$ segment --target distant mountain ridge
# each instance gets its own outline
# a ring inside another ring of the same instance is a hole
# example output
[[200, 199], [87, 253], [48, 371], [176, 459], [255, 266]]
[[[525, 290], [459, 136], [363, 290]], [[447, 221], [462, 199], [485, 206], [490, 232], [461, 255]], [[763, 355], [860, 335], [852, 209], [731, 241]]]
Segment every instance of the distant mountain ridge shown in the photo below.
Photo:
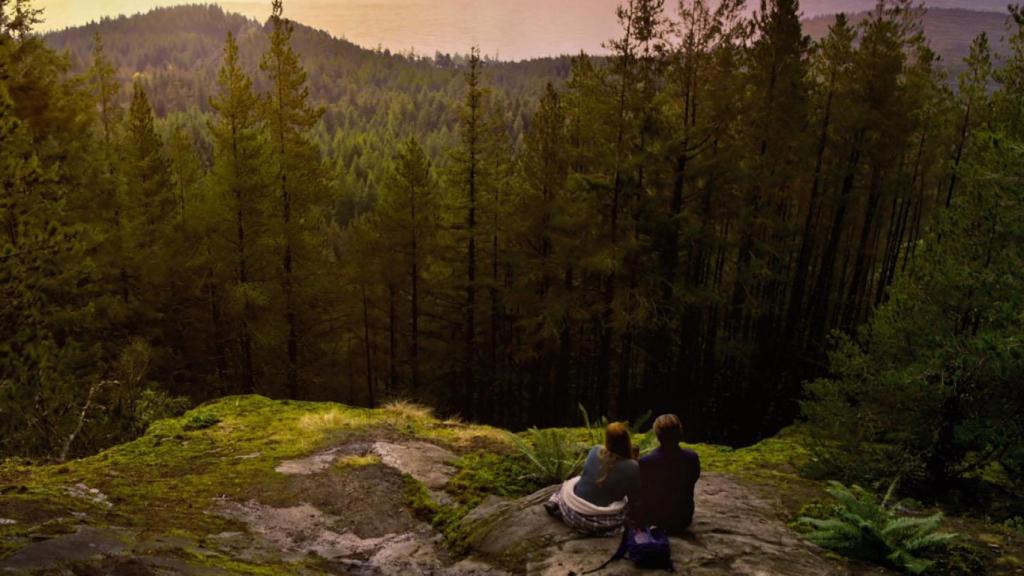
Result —
[[[876, 5], [876, 0], [800, 0], [802, 14], [809, 19], [831, 14], [844, 13], [851, 14], [870, 10]], [[993, 12], [1006, 14], [1008, 5], [1014, 0], [924, 0], [925, 6], [931, 10], [950, 9]], [[757, 0], [752, 3], [757, 5]]]
[[[102, 32], [107, 50], [126, 83], [136, 73], [146, 76], [156, 111], [161, 115], [194, 107], [208, 110], [208, 99], [215, 87], [226, 31], [232, 31], [239, 40], [242, 63], [259, 82], [258, 61], [267, 44], [262, 23], [213, 5], [189, 5], [154, 9], [148, 13], [107, 19], [87, 25], [48, 33], [44, 38], [53, 48], [70, 53], [73, 71], [83, 71], [89, 63], [94, 32]], [[379, 129], [389, 123], [385, 109], [397, 101], [418, 118], [416, 132], [425, 133], [452, 122], [454, 117], [442, 105], [442, 94], [448, 102], [455, 100], [460, 78], [452, 63], [411, 58], [363, 48], [301, 23], [295, 23], [295, 46], [308, 71], [313, 100], [328, 104], [335, 102], [358, 102], [359, 106], [348, 106], [345, 116], [328, 106], [328, 129], [343, 126]], [[974, 37], [986, 31], [997, 55], [1007, 52], [1007, 12], [932, 8], [925, 15], [923, 29], [955, 80]], [[491, 82], [510, 101], [514, 121], [527, 121], [529, 104], [548, 80], [560, 81], [568, 76], [570, 62], [566, 56], [515, 63], [496, 62], [487, 66]], [[805, 32], [815, 39], [824, 37], [835, 16], [820, 16], [803, 20]], [[827, 6], [860, 6], [869, 0], [811, 1], [804, 2], [805, 12]], [[957, 5], [959, 0], [939, 0], [928, 4]], [[867, 11], [850, 15], [855, 23], [866, 17]], [[978, 6], [995, 7], [995, 0], [979, 0]], [[361, 118], [351, 117], [353, 109], [360, 110]]]
[[[1007, 40], [1009, 33], [1007, 28], [1009, 15], [1005, 10], [1000, 12], [958, 9], [930, 8], [925, 14], [923, 22], [924, 32], [932, 48], [938, 53], [954, 80], [957, 74], [964, 69], [963, 59], [968, 55], [972, 41], [983, 32], [987, 34], [994, 53], [998, 56], [1005, 55], [1009, 49]], [[835, 15], [828, 15], [803, 20], [804, 31], [816, 40], [824, 37], [835, 20]], [[850, 14], [850, 20], [854, 23], [862, 22], [870, 13], [864, 11]]]
[[[207, 3], [154, 9], [144, 14], [108, 18], [87, 25], [44, 34], [45, 41], [56, 50], [69, 53], [72, 71], [83, 72], [91, 63], [94, 33], [102, 34], [107, 56], [113, 61], [125, 85], [138, 73], [144, 77], [155, 112], [159, 117], [193, 108], [210, 112], [209, 97], [216, 93], [226, 34], [231, 31], [237, 39], [242, 67], [253, 77], [256, 90], [262, 93], [267, 88], [265, 75], [259, 72], [259, 63], [268, 43], [265, 24]], [[447, 134], [456, 119], [450, 103], [459, 101], [462, 85], [460, 72], [452, 61], [437, 62], [363, 48], [295, 21], [293, 44], [307, 72], [311, 99], [326, 107], [325, 128], [329, 134], [339, 129], [361, 132], [370, 131], [399, 139], [410, 135]], [[508, 103], [510, 123], [521, 125], [529, 115], [528, 111], [548, 80], [567, 77], [570, 60], [550, 58], [521, 63], [493, 63], [487, 67], [489, 81]]]

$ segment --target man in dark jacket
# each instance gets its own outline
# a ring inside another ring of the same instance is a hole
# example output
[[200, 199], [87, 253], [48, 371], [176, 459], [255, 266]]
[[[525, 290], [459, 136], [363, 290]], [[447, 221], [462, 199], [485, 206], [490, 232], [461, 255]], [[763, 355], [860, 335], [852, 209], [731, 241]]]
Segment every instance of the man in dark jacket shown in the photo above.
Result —
[[692, 523], [694, 512], [694, 487], [700, 476], [700, 458], [694, 451], [678, 446], [682, 438], [682, 427], [678, 416], [666, 414], [656, 418], [653, 429], [659, 441], [660, 446], [639, 460], [641, 495], [639, 502], [631, 503], [631, 517], [634, 522], [642, 525], [659, 527], [671, 534], [683, 533]]

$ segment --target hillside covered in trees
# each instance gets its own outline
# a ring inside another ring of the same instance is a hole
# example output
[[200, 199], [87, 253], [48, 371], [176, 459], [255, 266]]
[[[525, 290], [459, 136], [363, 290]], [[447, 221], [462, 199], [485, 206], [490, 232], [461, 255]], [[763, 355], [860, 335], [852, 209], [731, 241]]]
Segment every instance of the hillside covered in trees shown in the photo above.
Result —
[[[197, 5], [40, 36], [39, 15], [28, 0], [0, 1], [0, 562], [29, 562], [84, 548], [79, 535], [120, 554], [131, 546], [186, 563], [204, 558], [226, 573], [252, 573], [250, 550], [281, 570], [341, 571], [324, 549], [361, 563], [374, 547], [424, 543], [429, 567], [453, 571], [468, 550], [531, 571], [523, 542], [484, 538], [509, 518], [552, 523], [530, 493], [574, 474], [607, 418], [626, 421], [639, 444], [650, 440], [649, 413], [676, 412], [712, 474], [702, 485], [709, 503], [700, 534], [739, 539], [768, 524], [778, 537], [758, 539], [758, 557], [785, 574], [790, 552], [815, 574], [838, 561], [793, 535], [791, 528], [843, 554], [906, 573], [1019, 574], [1024, 425], [1024, 10], [1012, 6], [1000, 58], [988, 33], [976, 36], [952, 75], [926, 37], [927, 15], [910, 0], [882, 0], [865, 16], [833, 18], [824, 32], [809, 36], [797, 0], [764, 0], [751, 17], [744, 0], [628, 0], [618, 10], [622, 33], [607, 43], [611, 54], [507, 64], [469, 56], [424, 58], [365, 51], [290, 21], [280, 0], [272, 1], [265, 25]], [[730, 573], [714, 548], [694, 544], [684, 558]], [[568, 552], [545, 541], [543, 569], [560, 570]], [[724, 552], [737, 567], [759, 568], [743, 553]], [[311, 532], [296, 532], [290, 514], [303, 514]], [[753, 518], [729, 529], [739, 507]], [[574, 567], [605, 553], [591, 547]], [[785, 505], [785, 519], [761, 497]], [[945, 522], [932, 505], [958, 515]], [[242, 541], [211, 541], [233, 531]], [[842, 573], [869, 573], [855, 562]]]
[[[1010, 16], [1002, 6], [995, 7], [998, 11], [979, 11], [984, 9], [980, 6], [969, 9], [948, 9], [929, 7], [922, 19], [922, 30], [930, 46], [941, 58], [941, 65], [951, 73], [953, 80], [966, 69], [965, 59], [969, 56], [971, 44], [978, 35], [985, 33], [990, 41], [992, 50], [997, 60], [1009, 54], [1009, 37], [1007, 26]], [[829, 28], [835, 21], [835, 15], [826, 15], [805, 19], [803, 23], [805, 32], [815, 40], [819, 40], [827, 35]], [[849, 18], [852, 23], [857, 24], [871, 16], [869, 11], [850, 13]]]
[[[308, 88], [311, 103], [325, 107], [323, 117], [310, 135], [327, 158], [341, 163], [338, 167], [358, 196], [374, 193], [384, 176], [381, 162], [402, 139], [415, 134], [431, 156], [441, 156], [453, 140], [457, 115], [452, 103], [460, 97], [461, 79], [457, 67], [465, 57], [440, 54], [431, 59], [366, 50], [296, 22], [293, 33], [294, 48], [309, 76]], [[72, 73], [85, 73], [90, 66], [96, 33], [101, 34], [117, 79], [127, 95], [137, 74], [144, 80], [155, 116], [183, 124], [202, 145], [201, 152], [206, 163], [212, 162], [212, 146], [201, 136], [216, 88], [218, 71], [223, 59], [224, 35], [230, 30], [239, 45], [239, 65], [253, 80], [257, 92], [270, 89], [258, 67], [268, 43], [265, 25], [211, 5], [192, 5], [154, 10], [143, 15], [107, 19], [95, 24], [46, 34], [45, 42], [59, 52], [67, 52]], [[555, 58], [519, 64], [494, 63], [489, 77], [507, 105], [506, 121], [515, 135], [521, 134], [536, 100], [547, 81], [561, 82], [568, 75], [570, 60]]]
[[846, 468], [877, 478], [891, 475], [943, 490], [984, 471], [1019, 480], [1022, 462], [1021, 321], [1021, 191], [1018, 176], [1024, 90], [1024, 36], [1018, 11], [1007, 30], [1009, 55], [998, 63], [987, 35], [974, 39], [960, 75], [950, 79], [921, 31], [924, 13], [907, 0], [886, 0], [857, 22], [839, 16], [818, 41], [804, 34], [797, 0], [771, 0], [751, 18], [740, 0], [716, 4], [632, 0], [619, 11], [623, 33], [608, 43], [613, 55], [505, 64], [469, 57], [424, 59], [368, 52], [291, 22], [276, 1], [264, 26], [207, 6], [176, 8], [40, 37], [32, 31], [39, 18], [28, 2], [4, 2], [0, 54], [0, 121], [3, 197], [0, 206], [0, 454], [70, 458], [137, 436], [152, 422], [201, 401], [237, 393], [374, 406], [393, 398], [411, 398], [467, 419], [515, 428], [576, 423], [580, 409], [625, 420], [652, 410], [679, 412], [690, 439], [742, 445], [767, 437], [801, 417], [861, 457], [865, 445], [886, 448], [867, 464]]

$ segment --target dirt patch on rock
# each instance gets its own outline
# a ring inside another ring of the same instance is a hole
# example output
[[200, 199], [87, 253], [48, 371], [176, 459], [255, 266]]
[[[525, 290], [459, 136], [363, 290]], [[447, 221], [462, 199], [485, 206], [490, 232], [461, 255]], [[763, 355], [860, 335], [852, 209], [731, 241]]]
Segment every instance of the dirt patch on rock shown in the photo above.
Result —
[[67, 563], [86, 562], [108, 556], [115, 556], [128, 549], [128, 544], [134, 537], [133, 533], [122, 529], [81, 526], [71, 533], [48, 538], [28, 545], [0, 563], [0, 572], [9, 571], [16, 573], [26, 573], [37, 570], [47, 570]]
[[245, 523], [253, 534], [285, 553], [302, 553], [313, 554], [348, 571], [389, 574], [420, 573], [435, 571], [443, 565], [444, 559], [438, 550], [444, 550], [438, 535], [427, 525], [421, 523], [403, 531], [385, 534], [377, 537], [363, 538], [344, 528], [350, 519], [326, 513], [307, 503], [278, 509], [255, 501], [244, 503], [227, 502], [219, 509], [219, 514]]
[[413, 529], [417, 522], [405, 505], [405, 481], [397, 470], [381, 464], [370, 465], [341, 469], [333, 467], [319, 474], [294, 476], [287, 479], [283, 485], [258, 495], [257, 500], [266, 505], [284, 508], [306, 504], [335, 518], [330, 528], [343, 532], [350, 532], [361, 538], [376, 538], [388, 534], [403, 532]]
[[40, 524], [66, 516], [69, 512], [49, 502], [32, 499], [5, 498], [0, 495], [0, 517], [4, 517], [0, 522], [0, 527], [14, 524], [33, 525]]
[[377, 441], [358, 441], [331, 448], [306, 457], [282, 461], [275, 469], [279, 473], [295, 476], [304, 476], [318, 474], [328, 470], [338, 459], [350, 456], [376, 455], [383, 464], [411, 476], [432, 490], [441, 490], [456, 471], [452, 464], [458, 457], [449, 450], [423, 441], [409, 441], [405, 442], [379, 440]]
[[249, 527], [246, 535], [225, 535], [225, 541], [250, 538], [253, 547], [277, 549], [285, 554], [314, 554], [343, 574], [382, 574], [490, 575], [502, 573], [487, 564], [468, 560], [453, 564], [441, 535], [435, 529], [416, 518], [406, 504], [407, 475], [422, 483], [433, 493], [439, 493], [456, 470], [451, 464], [457, 457], [451, 451], [427, 442], [375, 439], [350, 442], [306, 457], [282, 462], [275, 469], [285, 476], [283, 481], [254, 495], [254, 499], [244, 503], [224, 501], [214, 512]]

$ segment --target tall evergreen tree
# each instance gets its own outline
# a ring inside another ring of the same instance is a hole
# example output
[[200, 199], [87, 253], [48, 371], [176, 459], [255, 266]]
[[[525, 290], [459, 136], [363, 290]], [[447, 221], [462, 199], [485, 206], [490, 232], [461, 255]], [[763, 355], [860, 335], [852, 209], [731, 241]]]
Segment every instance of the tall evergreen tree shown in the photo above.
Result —
[[801, 325], [805, 322], [804, 313], [809, 280], [815, 248], [820, 242], [818, 225], [824, 211], [823, 200], [827, 178], [826, 163], [831, 149], [834, 145], [835, 119], [848, 104], [848, 88], [843, 83], [852, 71], [856, 31], [851, 27], [845, 14], [840, 14], [829, 30], [829, 35], [816, 46], [811, 69], [812, 76], [817, 85], [815, 106], [818, 110], [819, 121], [814, 160], [814, 169], [796, 264], [791, 286], [786, 324], [786, 339], [798, 347], [802, 344]]
[[119, 101], [120, 87], [115, 68], [106, 55], [102, 38], [98, 32], [94, 35], [92, 61], [89, 74], [95, 99], [99, 109], [99, 120], [102, 133], [102, 178], [99, 184], [105, 192], [98, 207], [101, 215], [97, 218], [108, 217], [105, 245], [101, 249], [101, 258], [116, 274], [115, 287], [125, 305], [129, 299], [129, 281], [123, 217], [122, 192], [117, 166], [118, 152], [115, 145], [122, 112]]
[[478, 258], [477, 247], [479, 205], [483, 191], [486, 132], [484, 109], [485, 93], [482, 83], [482, 62], [478, 48], [472, 48], [465, 72], [466, 93], [460, 114], [459, 131], [459, 144], [453, 159], [454, 183], [460, 194], [465, 196], [456, 203], [464, 208], [465, 214], [463, 226], [465, 241], [465, 263], [463, 321], [462, 396], [464, 413], [471, 416], [476, 409], [479, 392], [477, 369], [477, 323]]
[[[215, 141], [215, 160], [213, 185], [228, 206], [229, 220], [234, 233], [228, 235], [235, 265], [233, 292], [238, 312], [238, 385], [244, 391], [255, 392], [260, 384], [255, 369], [253, 333], [256, 322], [255, 313], [266, 299], [261, 286], [253, 273], [256, 264], [261, 264], [261, 254], [257, 253], [261, 237], [265, 232], [265, 196], [260, 167], [263, 153], [259, 134], [258, 101], [252, 90], [252, 81], [242, 70], [238, 54], [238, 47], [233, 35], [228, 32], [224, 52], [224, 61], [218, 76], [218, 95], [211, 99], [210, 104], [217, 113], [216, 119], [209, 124]], [[211, 307], [219, 306], [213, 298]], [[215, 322], [219, 313], [213, 313]]]
[[0, 111], [0, 453], [42, 454], [60, 458], [79, 451], [79, 445], [73, 445], [76, 411], [82, 410], [91, 391], [100, 388], [105, 369], [104, 349], [94, 338], [108, 333], [96, 313], [97, 283], [89, 257], [94, 238], [72, 212], [73, 196], [96, 188], [95, 172], [88, 168], [97, 162], [89, 98], [77, 81], [65, 77], [68, 65], [32, 32], [38, 13], [26, 2], [16, 2], [13, 13], [0, 1]]
[[308, 139], [308, 133], [323, 115], [323, 109], [310, 104], [307, 75], [291, 44], [293, 29], [291, 22], [284, 18], [282, 0], [273, 0], [270, 45], [259, 66], [270, 80], [270, 91], [264, 105], [264, 115], [275, 173], [275, 189], [278, 196], [279, 233], [281, 237], [281, 285], [286, 332], [286, 354], [285, 387], [291, 397], [298, 398], [303, 394], [300, 379], [300, 303], [296, 295], [296, 258], [302, 250], [302, 215], [315, 202], [317, 194], [324, 190], [320, 181], [318, 155]]
[[424, 316], [425, 275], [431, 265], [438, 234], [438, 200], [430, 162], [416, 139], [409, 139], [401, 145], [394, 159], [394, 166], [385, 187], [380, 206], [381, 227], [400, 256], [399, 267], [405, 271], [406, 281], [405, 291], [409, 304], [409, 388], [414, 394], [420, 390], [422, 382], [422, 331]]
[[[163, 148], [163, 143], [155, 129], [152, 109], [141, 79], [136, 78], [133, 85], [133, 94], [126, 122], [122, 156], [125, 186], [123, 200], [125, 227], [129, 241], [127, 247], [130, 254], [130, 279], [139, 287], [149, 285], [166, 286], [175, 273], [167, 267], [167, 261], [161, 257], [164, 242], [170, 237], [174, 222], [174, 199], [172, 194], [170, 166]], [[160, 294], [158, 290], [145, 290], [151, 297]]]
[[562, 97], [552, 84], [548, 84], [525, 140], [521, 161], [526, 188], [520, 201], [519, 210], [526, 216], [521, 228], [520, 248], [524, 251], [525, 268], [513, 288], [520, 293], [513, 298], [517, 302], [526, 301], [520, 323], [524, 326], [528, 345], [538, 357], [533, 362], [536, 372], [529, 398], [531, 422], [555, 421], [569, 408], [562, 399], [568, 386], [568, 371], [571, 317], [568, 310], [573, 286], [573, 244], [579, 241], [577, 234], [580, 230], [577, 219], [583, 212], [570, 196], [567, 187], [570, 168], [570, 153], [567, 130], [567, 116]]
[[969, 55], [965, 58], [966, 70], [959, 76], [957, 93], [960, 103], [962, 117], [959, 125], [957, 141], [953, 155], [951, 173], [944, 205], [948, 208], [952, 203], [958, 179], [958, 173], [972, 135], [972, 130], [976, 125], [983, 124], [988, 120], [989, 97], [988, 92], [993, 73], [992, 53], [987, 34], [983, 32], [972, 42]]

